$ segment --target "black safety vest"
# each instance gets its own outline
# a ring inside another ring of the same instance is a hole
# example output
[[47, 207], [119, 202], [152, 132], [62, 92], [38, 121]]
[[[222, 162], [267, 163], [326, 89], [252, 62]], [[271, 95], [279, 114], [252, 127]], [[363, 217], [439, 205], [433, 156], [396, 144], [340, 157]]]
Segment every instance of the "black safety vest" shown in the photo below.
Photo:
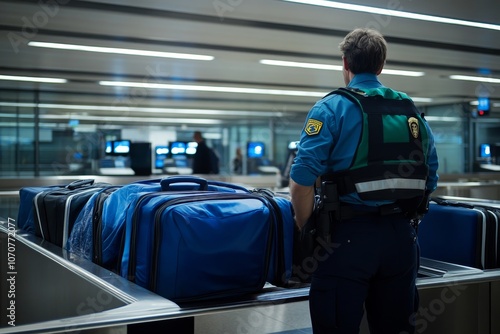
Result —
[[362, 126], [361, 135], [350, 167], [346, 170], [322, 176], [322, 180], [333, 181], [337, 183], [340, 196], [356, 192], [362, 200], [396, 200], [419, 198], [424, 196], [428, 174], [427, 156], [428, 148], [428, 135], [424, 119], [410, 99], [389, 99], [379, 95], [371, 96], [360, 90], [349, 88], [341, 88], [326, 95], [338, 94], [346, 97], [356, 103], [362, 111]]

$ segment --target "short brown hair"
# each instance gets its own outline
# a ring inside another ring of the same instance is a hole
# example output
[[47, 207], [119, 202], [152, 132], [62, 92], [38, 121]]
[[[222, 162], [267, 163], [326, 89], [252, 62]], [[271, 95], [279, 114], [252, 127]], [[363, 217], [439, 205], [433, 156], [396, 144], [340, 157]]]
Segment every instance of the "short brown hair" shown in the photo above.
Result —
[[339, 45], [340, 50], [345, 58], [350, 69], [354, 74], [363, 73], [372, 73], [376, 74], [382, 68], [385, 63], [387, 52], [387, 44], [382, 34], [375, 30], [364, 28], [358, 28], [349, 33]]

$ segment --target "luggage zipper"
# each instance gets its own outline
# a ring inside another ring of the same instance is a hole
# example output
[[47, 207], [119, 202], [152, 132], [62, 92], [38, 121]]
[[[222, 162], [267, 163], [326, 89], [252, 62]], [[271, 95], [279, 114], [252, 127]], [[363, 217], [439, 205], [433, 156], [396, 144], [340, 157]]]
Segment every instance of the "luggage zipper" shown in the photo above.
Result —
[[115, 191], [122, 186], [115, 186], [104, 189], [97, 197], [92, 216], [93, 255], [93, 262], [101, 266], [102, 266], [102, 212], [106, 199]]
[[[269, 230], [268, 244], [266, 246], [265, 272], [263, 275], [263, 281], [259, 283], [262, 287], [266, 282], [269, 268], [271, 251], [274, 234], [275, 216], [272, 212], [273, 211], [268, 202], [262, 196], [258, 196], [250, 193], [216, 193], [210, 192], [207, 197], [200, 198], [199, 193], [194, 197], [187, 197], [172, 199], [162, 204], [155, 213], [154, 224], [154, 242], [153, 240], [154, 250], [152, 253], [152, 258], [150, 270], [150, 276], [149, 289], [154, 292], [156, 291], [157, 285], [158, 250], [160, 245], [161, 225], [161, 216], [168, 207], [181, 204], [197, 202], [209, 200], [256, 199], [262, 202], [270, 211], [270, 216], [273, 221], [270, 223]], [[135, 277], [135, 262], [133, 267], [129, 266], [129, 272], [132, 272]]]

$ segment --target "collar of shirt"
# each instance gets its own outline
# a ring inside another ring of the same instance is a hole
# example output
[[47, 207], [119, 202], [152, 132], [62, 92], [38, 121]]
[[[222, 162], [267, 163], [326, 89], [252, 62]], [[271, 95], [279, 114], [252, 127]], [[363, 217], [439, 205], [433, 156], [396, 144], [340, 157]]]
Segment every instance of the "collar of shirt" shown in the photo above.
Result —
[[383, 87], [382, 83], [379, 81], [377, 75], [370, 73], [361, 73], [355, 75], [348, 85], [348, 87], [359, 88], [361, 89], [366, 88], [376, 88]]

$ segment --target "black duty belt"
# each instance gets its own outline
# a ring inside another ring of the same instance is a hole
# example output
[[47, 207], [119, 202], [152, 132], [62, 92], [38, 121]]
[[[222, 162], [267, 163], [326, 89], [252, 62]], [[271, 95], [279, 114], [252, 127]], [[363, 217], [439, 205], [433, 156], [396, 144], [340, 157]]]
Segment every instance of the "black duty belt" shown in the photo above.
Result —
[[380, 206], [376, 206], [352, 205], [341, 204], [340, 209], [340, 220], [346, 220], [351, 219], [356, 217], [367, 216], [402, 216], [400, 217], [406, 216], [406, 212], [405, 212], [396, 204], [389, 204]]

